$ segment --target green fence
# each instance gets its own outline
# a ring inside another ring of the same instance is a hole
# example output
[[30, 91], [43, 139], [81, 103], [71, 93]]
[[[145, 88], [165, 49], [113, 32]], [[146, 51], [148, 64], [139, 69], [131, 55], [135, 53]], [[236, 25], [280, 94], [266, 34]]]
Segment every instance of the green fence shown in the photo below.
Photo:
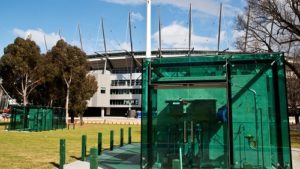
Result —
[[287, 112], [287, 106], [285, 80], [284, 57], [282, 53], [272, 53], [270, 54], [242, 54], [164, 58], [157, 58], [150, 60], [145, 60], [143, 64], [142, 124], [142, 167], [147, 168], [158, 168], [162, 169], [177, 168], [247, 168], [288, 169], [292, 168], [290, 152], [290, 147]]
[[37, 107], [33, 106], [29, 106], [25, 107], [21, 106], [13, 106], [12, 110], [11, 111], [11, 116], [10, 121], [9, 130], [18, 130], [39, 131], [44, 131], [58, 129], [62, 129], [66, 127], [65, 120], [65, 110], [62, 108]]

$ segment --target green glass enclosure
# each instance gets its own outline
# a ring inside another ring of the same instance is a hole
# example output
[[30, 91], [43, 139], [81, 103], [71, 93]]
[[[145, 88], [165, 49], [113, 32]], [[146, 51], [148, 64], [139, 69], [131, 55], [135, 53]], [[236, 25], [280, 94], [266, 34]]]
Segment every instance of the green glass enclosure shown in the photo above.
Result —
[[149, 60], [144, 60], [143, 69], [142, 122], [142, 153], [141, 162], [142, 168], [162, 169], [193, 168], [201, 169], [224, 168], [229, 169], [234, 168], [253, 169], [264, 168], [271, 169], [292, 168], [291, 160], [285, 79], [284, 58], [283, 53], [270, 53], [266, 54], [234, 54], [206, 56], [176, 57], [157, 58]]
[[9, 127], [9, 130], [16, 130], [37, 131], [44, 131], [58, 129], [62, 129], [66, 127], [65, 120], [65, 110], [62, 108], [39, 107], [34, 106], [13, 106], [12, 108]]

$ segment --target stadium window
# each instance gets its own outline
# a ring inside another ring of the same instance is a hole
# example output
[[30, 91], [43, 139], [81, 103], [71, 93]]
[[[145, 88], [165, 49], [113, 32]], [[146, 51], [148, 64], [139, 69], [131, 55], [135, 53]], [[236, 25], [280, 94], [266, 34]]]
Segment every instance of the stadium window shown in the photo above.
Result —
[[105, 94], [105, 90], [106, 88], [105, 87], [101, 87], [101, 94]]

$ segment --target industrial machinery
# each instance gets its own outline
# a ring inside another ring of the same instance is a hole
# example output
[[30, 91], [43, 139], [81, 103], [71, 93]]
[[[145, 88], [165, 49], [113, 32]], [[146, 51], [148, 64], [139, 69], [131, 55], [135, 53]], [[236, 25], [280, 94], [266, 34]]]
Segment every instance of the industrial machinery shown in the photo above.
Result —
[[142, 142], [142, 168], [165, 169], [185, 168], [190, 169], [236, 168], [247, 169], [271, 169], [292, 168], [291, 162], [286, 97], [285, 78], [283, 62], [284, 58], [283, 53], [274, 53], [270, 54], [241, 54], [206, 56], [198, 56], [166, 58], [157, 58], [150, 60], [145, 60], [143, 66]]

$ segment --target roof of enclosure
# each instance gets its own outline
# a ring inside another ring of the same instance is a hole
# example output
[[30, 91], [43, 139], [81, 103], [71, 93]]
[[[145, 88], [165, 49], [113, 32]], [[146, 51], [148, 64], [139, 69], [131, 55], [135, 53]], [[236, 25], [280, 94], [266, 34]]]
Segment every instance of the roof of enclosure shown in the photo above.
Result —
[[[130, 67], [131, 65], [132, 58], [134, 58], [133, 66], [136, 67], [141, 67], [142, 59], [146, 58], [145, 57], [146, 52], [145, 51], [141, 51], [131, 52], [125, 50], [123, 51], [114, 51], [106, 53], [99, 52], [92, 55], [88, 55], [88, 59], [90, 63], [91, 69], [95, 70], [96, 69], [103, 69], [105, 62], [106, 58], [107, 60], [107, 69], [120, 68]], [[157, 51], [152, 51], [152, 57], [159, 57], [160, 53], [162, 57], [170, 57], [191, 56], [214, 55], [233, 54], [242, 54], [241, 52], [233, 51], [223, 51], [219, 52], [217, 51], [195, 50], [190, 51], [187, 49], [171, 49], [167, 50]]]

